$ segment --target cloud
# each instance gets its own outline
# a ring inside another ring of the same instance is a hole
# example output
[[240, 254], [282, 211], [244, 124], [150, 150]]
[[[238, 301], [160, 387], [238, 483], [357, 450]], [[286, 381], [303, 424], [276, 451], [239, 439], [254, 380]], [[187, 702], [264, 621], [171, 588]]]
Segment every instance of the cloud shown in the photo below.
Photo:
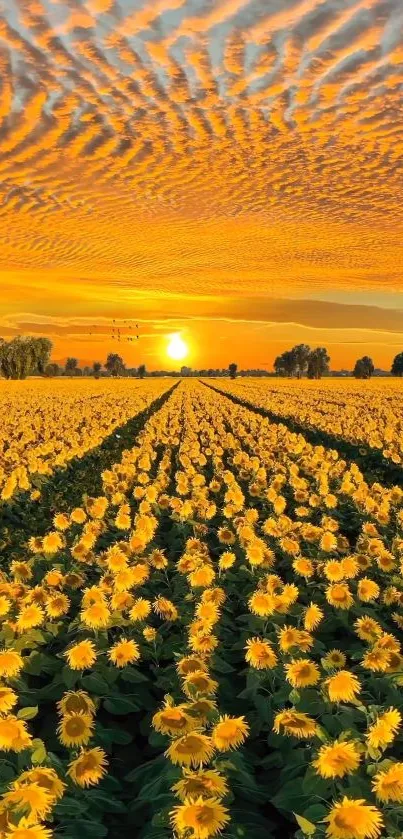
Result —
[[[175, 318], [182, 323], [204, 318], [254, 321], [300, 324], [318, 330], [323, 320], [331, 329], [380, 327], [394, 334], [400, 330], [401, 313], [319, 303], [325, 290], [365, 289], [386, 294], [401, 287], [403, 199], [399, 168], [403, 147], [398, 116], [401, 110], [402, 10], [400, 0], [216, 0], [139, 0], [135, 4], [113, 0], [7, 1], [0, 12], [0, 256], [1, 314], [17, 315], [23, 310], [53, 318], [112, 317], [126, 311], [147, 321]], [[316, 304], [304, 300], [304, 294], [319, 298]]]

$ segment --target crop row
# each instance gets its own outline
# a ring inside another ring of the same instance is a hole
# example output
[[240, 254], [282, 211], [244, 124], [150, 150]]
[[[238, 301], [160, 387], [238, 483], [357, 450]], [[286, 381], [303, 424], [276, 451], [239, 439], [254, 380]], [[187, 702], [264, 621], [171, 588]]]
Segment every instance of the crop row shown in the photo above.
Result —
[[178, 386], [115, 465], [102, 473], [103, 494], [54, 517], [54, 526], [44, 537], [30, 536], [27, 560], [12, 560], [0, 584], [1, 634], [0, 747], [8, 753], [1, 770], [3, 835], [13, 837], [18, 827], [32, 830], [24, 838], [120, 835], [124, 824], [142, 839], [166, 839], [174, 834], [187, 839], [207, 839], [223, 830], [225, 837], [298, 835], [351, 839], [401, 835], [403, 788], [401, 722], [403, 665], [399, 636], [403, 624], [402, 539], [402, 489], [367, 484], [358, 467], [342, 461], [335, 451], [318, 446], [191, 380]]
[[2, 418], [2, 426], [0, 430], [0, 500], [8, 501], [20, 491], [32, 490], [39, 498], [41, 481], [50, 477], [55, 469], [66, 466], [69, 461], [100, 445], [105, 438], [135, 415], [143, 410], [170, 386], [163, 380], [150, 380], [145, 383], [124, 380], [106, 381], [68, 379], [59, 381], [37, 380], [33, 383], [21, 382], [0, 382], [0, 410]]
[[381, 452], [386, 460], [398, 465], [403, 462], [403, 392], [400, 380], [377, 379], [372, 381], [336, 380], [310, 381], [288, 380], [257, 380], [239, 379], [235, 382], [220, 380], [220, 388], [239, 397], [260, 408], [264, 408], [278, 416], [296, 420], [308, 429], [318, 430], [361, 446], [364, 456], [368, 449]]

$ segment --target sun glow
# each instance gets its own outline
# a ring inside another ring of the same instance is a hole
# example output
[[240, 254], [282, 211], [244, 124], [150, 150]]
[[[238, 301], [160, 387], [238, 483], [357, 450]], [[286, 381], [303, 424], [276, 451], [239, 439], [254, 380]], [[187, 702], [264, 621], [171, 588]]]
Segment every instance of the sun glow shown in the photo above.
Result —
[[187, 356], [188, 352], [188, 347], [179, 334], [173, 334], [171, 338], [167, 348], [167, 353], [170, 358], [174, 360], [182, 360]]

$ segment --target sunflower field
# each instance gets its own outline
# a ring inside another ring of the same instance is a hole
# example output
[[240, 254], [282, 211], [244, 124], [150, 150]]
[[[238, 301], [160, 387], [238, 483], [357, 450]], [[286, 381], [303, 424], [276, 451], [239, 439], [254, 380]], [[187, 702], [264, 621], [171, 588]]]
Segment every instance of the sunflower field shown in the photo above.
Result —
[[[0, 504], [0, 839], [88, 839], [130, 837], [141, 839], [305, 839], [400, 839], [403, 834], [403, 652], [403, 481], [388, 479], [386, 464], [397, 465], [399, 417], [387, 426], [392, 384], [376, 385], [370, 437], [363, 442], [338, 406], [339, 422], [317, 423], [316, 432], [326, 434], [325, 443], [313, 443], [309, 432], [320, 407], [327, 419], [322, 383], [296, 389], [287, 415], [287, 390], [261, 381], [183, 380], [35, 382], [1, 385], [0, 400], [4, 413], [0, 442], [2, 500]], [[382, 441], [382, 472], [366, 469], [368, 445], [377, 449]], [[352, 387], [343, 394], [353, 413], [360, 394]], [[393, 411], [402, 405], [396, 384]], [[343, 440], [349, 442], [351, 457], [344, 457]], [[312, 399], [312, 413], [308, 429], [307, 410]], [[327, 397], [338, 398], [329, 386]]]

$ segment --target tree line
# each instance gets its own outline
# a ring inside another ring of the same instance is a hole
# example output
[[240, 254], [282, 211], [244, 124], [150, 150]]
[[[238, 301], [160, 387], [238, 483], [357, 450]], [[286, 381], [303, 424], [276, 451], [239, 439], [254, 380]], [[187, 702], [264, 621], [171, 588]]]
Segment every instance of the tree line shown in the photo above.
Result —
[[7, 342], [0, 336], [0, 374], [7, 379], [24, 379], [28, 376], [33, 375], [45, 375], [45, 371], [48, 364], [53, 345], [49, 339], [42, 337], [36, 338], [19, 336]]
[[305, 344], [299, 344], [277, 356], [274, 362], [274, 369], [277, 374], [281, 376], [302, 378], [305, 374], [309, 379], [319, 379], [329, 372], [330, 357], [326, 349], [322, 347], [311, 349], [309, 345]]
[[73, 357], [68, 357], [63, 368], [54, 363], [49, 364], [45, 370], [45, 376], [51, 377], [65, 375], [70, 377], [79, 376], [94, 376], [94, 379], [106, 374], [113, 377], [133, 377], [144, 378], [147, 372], [144, 364], [139, 365], [137, 368], [127, 368], [121, 356], [116, 353], [110, 353], [103, 365], [100, 361], [96, 361], [90, 366], [79, 367], [78, 359]]
[[[104, 364], [99, 361], [93, 362], [92, 366], [80, 367], [78, 359], [69, 356], [63, 366], [50, 361], [52, 342], [44, 337], [29, 337], [19, 336], [7, 342], [0, 336], [0, 375], [7, 379], [24, 379], [28, 376], [36, 375], [48, 377], [63, 376], [93, 376], [97, 378], [108, 375], [114, 377], [134, 377], [143, 378], [147, 375], [158, 376], [228, 376], [234, 379], [237, 375], [266, 376], [272, 375], [266, 371], [258, 369], [238, 371], [238, 366], [234, 361], [225, 369], [206, 369], [194, 371], [184, 365], [180, 372], [163, 370], [147, 373], [146, 367], [143, 363], [136, 368], [127, 367], [119, 354], [110, 352]], [[316, 379], [329, 374], [330, 357], [325, 347], [319, 347], [312, 349], [306, 344], [298, 344], [275, 358], [274, 365], [275, 374], [279, 376]], [[374, 363], [368, 355], [356, 360], [352, 373], [354, 377], [360, 379], [370, 379], [375, 371]], [[393, 376], [403, 376], [403, 351], [395, 356], [390, 371]]]

